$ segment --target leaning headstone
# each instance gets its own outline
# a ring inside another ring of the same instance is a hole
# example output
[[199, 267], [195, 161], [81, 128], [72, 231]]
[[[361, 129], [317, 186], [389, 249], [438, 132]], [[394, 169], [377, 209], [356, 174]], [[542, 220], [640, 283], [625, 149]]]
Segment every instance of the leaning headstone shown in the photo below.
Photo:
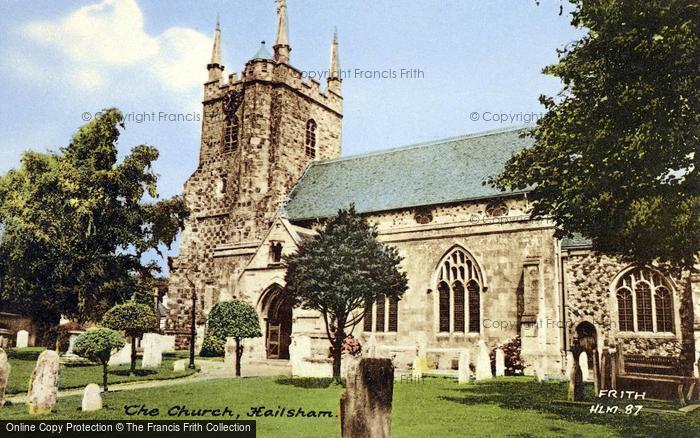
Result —
[[458, 366], [458, 383], [461, 384], [468, 383], [470, 380], [470, 376], [471, 372], [470, 367], [470, 352], [467, 348], [460, 351]]
[[588, 363], [588, 356], [586, 352], [585, 351], [580, 354], [579, 359], [579, 367], [580, 365], [582, 375], [585, 382], [590, 381], [590, 375]]
[[142, 338], [143, 351], [142, 368], [159, 368], [162, 362], [162, 353], [160, 339], [159, 340], [160, 335], [156, 333], [145, 333]]
[[126, 345], [116, 352], [111, 355], [108, 364], [110, 366], [115, 366], [127, 364], [130, 364], [131, 360], [131, 343], [126, 343]]
[[29, 333], [25, 330], [21, 330], [17, 332], [16, 337], [16, 348], [24, 348], [28, 347], [28, 343]]
[[497, 348], [495, 352], [495, 366], [496, 376], [504, 376], [505, 374], [505, 361], [504, 352], [501, 348]]
[[45, 350], [39, 356], [35, 368], [31, 377], [28, 393], [29, 403], [29, 414], [40, 414], [50, 412], [57, 399], [60, 361], [58, 353], [52, 350]]
[[491, 364], [489, 352], [484, 340], [480, 340], [478, 346], [479, 350], [478, 355], [476, 366], [476, 380], [480, 380], [492, 378]]
[[572, 363], [570, 374], [568, 376], [569, 380], [568, 385], [568, 400], [573, 401], [579, 401], [583, 400], [583, 381], [582, 372], [578, 362], [574, 359]]
[[349, 374], [347, 380], [346, 389], [340, 399], [341, 421], [341, 436], [347, 438], [386, 438], [390, 437], [391, 414], [393, 395], [394, 368], [390, 359], [363, 358]]
[[5, 391], [11, 370], [11, 366], [7, 358], [7, 356], [4, 350], [0, 348], [0, 407], [4, 406], [5, 400]]
[[96, 384], [92, 383], [87, 385], [84, 390], [81, 408], [83, 412], [84, 411], [94, 411], [102, 409], [102, 400], [100, 392], [100, 387]]

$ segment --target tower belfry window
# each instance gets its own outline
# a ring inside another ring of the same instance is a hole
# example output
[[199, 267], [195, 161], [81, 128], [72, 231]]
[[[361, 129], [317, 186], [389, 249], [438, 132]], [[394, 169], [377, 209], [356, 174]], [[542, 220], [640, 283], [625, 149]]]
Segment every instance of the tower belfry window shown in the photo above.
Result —
[[239, 118], [234, 114], [227, 118], [224, 133], [224, 152], [232, 152], [236, 150], [238, 146], [239, 128]]
[[307, 157], [311, 158], [315, 158], [316, 154], [316, 131], [317, 123], [312, 119], [308, 119], [306, 126], [305, 151]]

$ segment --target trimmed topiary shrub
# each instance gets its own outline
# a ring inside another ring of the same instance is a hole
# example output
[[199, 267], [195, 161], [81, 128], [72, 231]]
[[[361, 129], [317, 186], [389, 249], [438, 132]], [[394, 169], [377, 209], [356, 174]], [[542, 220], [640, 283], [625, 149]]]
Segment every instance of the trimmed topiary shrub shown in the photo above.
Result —
[[245, 338], [250, 338], [262, 336], [257, 313], [251, 305], [238, 300], [217, 303], [209, 313], [207, 321], [207, 331], [213, 336], [224, 340], [229, 337], [235, 338], [236, 342], [236, 375], [240, 377], [240, 361], [243, 351], [242, 340]]
[[79, 356], [95, 362], [101, 363], [103, 367], [103, 388], [106, 393], [108, 389], [107, 384], [107, 370], [108, 364], [112, 351], [120, 348], [125, 345], [125, 339], [117, 332], [108, 328], [99, 327], [91, 329], [80, 335], [76, 341], [74, 348], [74, 353]]
[[204, 338], [201, 349], [200, 354], [201, 357], [223, 357], [225, 354], [224, 348], [225, 346], [225, 340], [218, 338], [207, 331]]
[[131, 356], [130, 373], [134, 375], [136, 368], [136, 339], [149, 331], [153, 331], [158, 329], [158, 319], [152, 307], [147, 305], [135, 302], [128, 302], [124, 304], [114, 306], [103, 316], [102, 323], [105, 327], [124, 332], [130, 338], [131, 344]]

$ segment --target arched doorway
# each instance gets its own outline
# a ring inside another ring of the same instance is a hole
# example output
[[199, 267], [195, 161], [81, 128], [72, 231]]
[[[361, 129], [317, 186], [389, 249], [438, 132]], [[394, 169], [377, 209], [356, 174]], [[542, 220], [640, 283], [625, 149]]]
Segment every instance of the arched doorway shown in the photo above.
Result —
[[597, 392], [600, 376], [597, 331], [594, 325], [587, 321], [583, 321], [576, 326], [573, 351], [575, 356], [578, 357], [584, 350], [587, 354], [588, 360], [588, 368], [593, 373], [592, 378]]
[[267, 358], [272, 359], [289, 359], [289, 346], [291, 342], [293, 301], [290, 297], [286, 295], [281, 287], [276, 287], [268, 291], [268, 305], [264, 307], [266, 319], [266, 348]]

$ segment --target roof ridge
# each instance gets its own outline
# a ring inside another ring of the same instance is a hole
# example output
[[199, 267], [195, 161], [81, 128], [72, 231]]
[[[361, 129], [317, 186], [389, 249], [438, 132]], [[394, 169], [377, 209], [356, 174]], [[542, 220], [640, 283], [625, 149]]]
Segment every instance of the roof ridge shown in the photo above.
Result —
[[309, 167], [362, 158], [392, 153], [395, 152], [432, 146], [445, 143], [473, 138], [477, 138], [509, 132], [518, 131], [535, 126], [528, 123], [528, 125], [520, 125], [504, 128], [484, 131], [437, 139], [419, 143], [415, 143], [402, 146], [393, 147], [386, 149], [360, 153], [331, 159], [312, 161]]

